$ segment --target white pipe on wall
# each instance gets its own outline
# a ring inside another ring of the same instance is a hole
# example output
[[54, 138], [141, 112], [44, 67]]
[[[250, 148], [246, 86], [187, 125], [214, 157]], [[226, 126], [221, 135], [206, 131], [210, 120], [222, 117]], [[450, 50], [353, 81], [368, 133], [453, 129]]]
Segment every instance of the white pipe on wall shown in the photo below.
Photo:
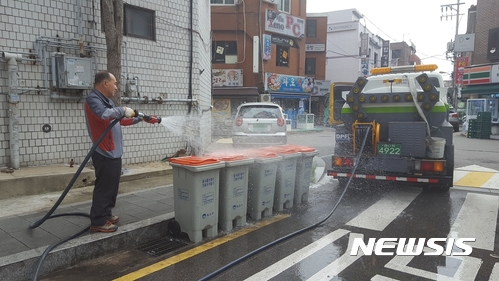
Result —
[[9, 75], [8, 84], [9, 89], [8, 98], [9, 108], [8, 112], [9, 116], [9, 124], [10, 146], [10, 160], [11, 168], [16, 169], [20, 169], [20, 159], [19, 136], [19, 110], [16, 104], [19, 102], [18, 89], [18, 68], [17, 61], [21, 61], [22, 57], [20, 54], [15, 54], [4, 52], [2, 52], [2, 58], [8, 60], [8, 77]]

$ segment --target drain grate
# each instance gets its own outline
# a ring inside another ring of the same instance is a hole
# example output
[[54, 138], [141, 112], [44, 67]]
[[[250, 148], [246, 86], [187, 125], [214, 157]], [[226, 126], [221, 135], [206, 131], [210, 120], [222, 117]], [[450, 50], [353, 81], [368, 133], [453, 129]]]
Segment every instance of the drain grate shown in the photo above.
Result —
[[155, 256], [160, 256], [164, 254], [172, 251], [178, 249], [187, 245], [188, 244], [178, 239], [174, 239], [167, 237], [163, 237], [144, 244], [139, 246], [138, 249], [145, 252], [150, 255]]

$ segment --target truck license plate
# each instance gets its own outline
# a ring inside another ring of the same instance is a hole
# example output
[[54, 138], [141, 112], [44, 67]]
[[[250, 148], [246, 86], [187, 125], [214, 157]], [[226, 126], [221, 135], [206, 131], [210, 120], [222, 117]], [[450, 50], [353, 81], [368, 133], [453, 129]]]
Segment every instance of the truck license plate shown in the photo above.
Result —
[[378, 143], [377, 148], [377, 150], [378, 154], [387, 155], [400, 155], [401, 151], [401, 144], [394, 144], [382, 143]]

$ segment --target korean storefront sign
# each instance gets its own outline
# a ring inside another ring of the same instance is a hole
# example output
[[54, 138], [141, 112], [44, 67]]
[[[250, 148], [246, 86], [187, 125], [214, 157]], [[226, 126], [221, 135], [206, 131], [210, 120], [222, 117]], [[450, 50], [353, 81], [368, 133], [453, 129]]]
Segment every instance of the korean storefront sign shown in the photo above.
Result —
[[232, 87], [243, 86], [243, 76], [242, 69], [213, 69], [212, 73], [212, 85], [215, 87], [220, 87], [227, 86]]
[[266, 11], [266, 19], [265, 30], [271, 32], [286, 35], [292, 37], [299, 38], [303, 38], [304, 34], [305, 20], [297, 17], [292, 16], [288, 14], [268, 9]]
[[277, 92], [300, 93], [312, 93], [315, 89], [315, 85], [314, 78], [310, 77], [295, 76], [285, 75], [274, 73], [266, 73], [267, 80], [265, 84], [265, 90], [272, 92]]

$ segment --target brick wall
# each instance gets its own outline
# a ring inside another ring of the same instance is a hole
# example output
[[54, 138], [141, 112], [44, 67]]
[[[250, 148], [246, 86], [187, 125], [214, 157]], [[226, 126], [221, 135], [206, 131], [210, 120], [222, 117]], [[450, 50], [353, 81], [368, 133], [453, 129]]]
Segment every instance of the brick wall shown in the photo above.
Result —
[[[87, 133], [83, 109], [83, 102], [79, 100], [51, 99], [50, 94], [62, 96], [85, 97], [89, 90], [78, 91], [74, 90], [52, 92], [47, 89], [52, 85], [50, 60], [46, 59], [46, 68], [42, 62], [23, 61], [18, 63], [18, 78], [20, 90], [19, 116], [20, 167], [68, 163], [72, 158], [77, 164], [82, 161], [92, 146]], [[181, 0], [128, 0], [128, 4], [154, 10], [156, 18], [156, 41], [124, 36], [123, 40], [126, 44], [122, 50], [122, 74], [131, 78], [138, 76], [141, 97], [172, 99], [187, 99], [189, 92], [189, 50], [190, 38], [189, 1]], [[36, 51], [35, 44], [40, 37], [53, 38], [57, 36], [64, 40], [78, 38], [78, 10], [77, 1], [52, 0], [4, 0], [0, 6], [0, 51], [26, 53]], [[173, 154], [186, 145], [185, 137], [173, 133], [161, 125], [151, 125], [144, 122], [123, 128], [125, 145], [124, 164], [142, 163], [156, 161]], [[194, 46], [192, 80], [192, 95], [199, 102], [191, 111], [197, 116], [211, 104], [210, 49], [210, 9], [208, 1], [194, 1]], [[96, 63], [99, 70], [106, 69], [106, 45], [101, 30], [100, 1], [81, 1], [82, 25], [84, 45], [96, 48], [92, 58]], [[7, 63], [0, 60], [0, 167], [10, 166], [9, 106], [7, 102], [8, 78]], [[146, 113], [162, 116], [185, 116], [189, 110], [186, 103], [166, 101], [162, 104], [129, 103], [125, 105]], [[201, 131], [201, 146], [207, 145], [212, 137], [208, 129], [211, 118], [199, 118]], [[70, 56], [79, 57], [78, 50], [69, 47], [59, 48], [44, 45], [47, 52], [63, 52]], [[50, 124], [51, 132], [42, 132], [43, 124]], [[42, 90], [38, 91], [28, 90], [37, 87]], [[210, 117], [210, 111], [204, 115]]]

